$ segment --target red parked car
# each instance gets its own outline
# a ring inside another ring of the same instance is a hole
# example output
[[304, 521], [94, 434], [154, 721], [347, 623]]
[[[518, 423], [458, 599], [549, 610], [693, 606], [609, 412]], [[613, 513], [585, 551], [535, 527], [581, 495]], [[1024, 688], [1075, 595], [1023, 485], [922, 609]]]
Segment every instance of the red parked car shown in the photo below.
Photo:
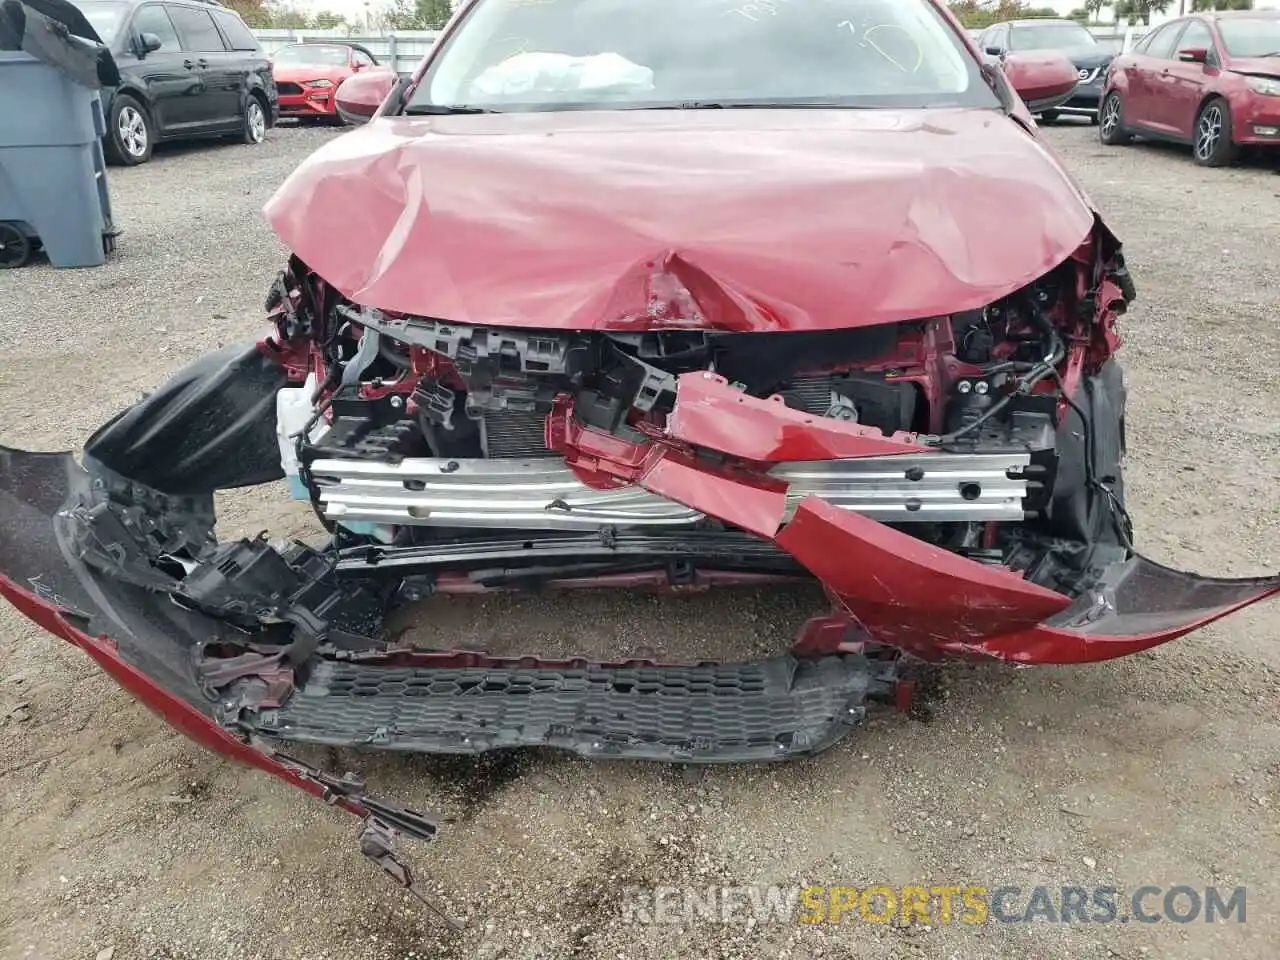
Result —
[[1100, 127], [1101, 143], [1112, 145], [1129, 142], [1134, 135], [1189, 144], [1196, 162], [1209, 167], [1230, 164], [1242, 146], [1280, 146], [1280, 10], [1201, 13], [1171, 21], [1144, 37], [1131, 52], [1113, 60], [1103, 97]]
[[360, 44], [342, 41], [296, 43], [282, 48], [271, 56], [282, 117], [319, 118], [341, 123], [341, 118], [334, 110], [334, 93], [344, 80], [356, 73], [367, 71], [394, 73], [391, 67], [381, 65], [373, 53]]

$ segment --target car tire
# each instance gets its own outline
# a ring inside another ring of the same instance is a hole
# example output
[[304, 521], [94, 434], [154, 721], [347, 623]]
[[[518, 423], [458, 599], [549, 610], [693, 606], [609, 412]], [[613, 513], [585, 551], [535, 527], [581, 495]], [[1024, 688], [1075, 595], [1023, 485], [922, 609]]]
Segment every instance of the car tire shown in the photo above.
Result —
[[1101, 143], [1108, 146], [1125, 144], [1131, 141], [1132, 137], [1124, 125], [1123, 103], [1120, 96], [1116, 91], [1111, 91], [1104, 99], [1100, 106], [1098, 118], [1099, 136]]
[[1053, 123], [1061, 116], [1057, 110], [1048, 110], [1040, 114], [1040, 121], [1046, 123]]
[[261, 99], [255, 94], [251, 94], [247, 97], [242, 121], [241, 141], [246, 144], [254, 145], [263, 143], [266, 137], [267, 119], [266, 109]]
[[117, 165], [134, 166], [148, 161], [152, 154], [154, 135], [148, 111], [139, 100], [127, 94], [117, 94], [112, 102], [105, 145], [107, 158]]
[[14, 224], [0, 221], [0, 270], [7, 269], [14, 269], [24, 266], [29, 261], [32, 251], [32, 243], [25, 233]]
[[1210, 167], [1220, 167], [1229, 165], [1236, 159], [1237, 149], [1233, 139], [1230, 105], [1223, 98], [1215, 97], [1204, 104], [1197, 116], [1193, 134], [1193, 158], [1198, 165]]

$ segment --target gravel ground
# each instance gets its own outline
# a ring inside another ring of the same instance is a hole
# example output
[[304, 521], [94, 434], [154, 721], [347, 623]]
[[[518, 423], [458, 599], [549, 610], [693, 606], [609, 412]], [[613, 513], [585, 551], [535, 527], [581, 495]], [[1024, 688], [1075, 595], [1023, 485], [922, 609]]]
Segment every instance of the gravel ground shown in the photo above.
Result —
[[[0, 608], [0, 846], [9, 879], [0, 886], [0, 952], [5, 958], [482, 960], [500, 958], [834, 957], [1043, 958], [1275, 958], [1280, 951], [1280, 608], [1272, 603], [1147, 655], [1085, 668], [948, 670], [929, 722], [882, 714], [821, 758], [786, 766], [687, 773], [664, 767], [590, 763], [536, 752], [475, 763], [342, 755], [322, 758], [334, 769], [357, 768], [390, 795], [450, 818], [432, 849], [404, 848], [468, 930], [451, 936], [357, 857], [352, 819], [195, 747], [127, 697], [76, 651]], [[1214, 574], [1243, 575], [1280, 570], [1280, 278], [1275, 166], [1202, 171], [1179, 149], [1098, 147], [1092, 128], [1063, 125], [1046, 132], [1126, 242], [1142, 297], [1124, 323], [1130, 386], [1130, 499], [1141, 542], [1156, 559]], [[258, 214], [271, 189], [332, 131], [283, 128], [261, 148], [207, 145], [160, 152], [148, 167], [112, 172], [113, 199], [126, 235], [108, 267], [75, 273], [37, 267], [1, 275], [0, 442], [37, 449], [77, 448], [90, 430], [195, 354], [258, 331], [263, 293], [285, 254]], [[686, 929], [623, 924], [617, 894], [622, 884], [966, 882], [987, 884], [1248, 885], [1247, 924], [892, 926], [695, 925]], [[447, 602], [431, 613], [456, 631], [483, 636], [490, 618], [521, 625], [554, 646], [576, 622], [615, 631], [618, 647], [694, 649], [732, 623], [753, 650], [781, 645], [804, 598], [733, 596], [656, 599], [586, 597]], [[308, 529], [274, 488], [224, 500], [222, 533]]]

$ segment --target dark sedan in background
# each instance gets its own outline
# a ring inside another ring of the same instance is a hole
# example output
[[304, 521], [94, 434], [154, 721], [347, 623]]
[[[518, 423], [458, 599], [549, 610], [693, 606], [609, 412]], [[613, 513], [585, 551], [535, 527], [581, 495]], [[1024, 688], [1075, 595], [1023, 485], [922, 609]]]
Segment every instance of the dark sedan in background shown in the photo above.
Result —
[[103, 90], [103, 105], [108, 127], [103, 146], [109, 160], [122, 165], [134, 165], [149, 161], [154, 144], [159, 140], [235, 136], [250, 144], [261, 143], [279, 115], [278, 98], [270, 61], [240, 16], [217, 0], [73, 0], [118, 64], [121, 81], [119, 88]]
[[1108, 65], [1119, 52], [1112, 46], [1102, 44], [1077, 21], [1042, 18], [1006, 21], [994, 24], [984, 30], [978, 41], [978, 46], [991, 56], [1002, 57], [1011, 52], [1046, 50], [1059, 51], [1068, 57], [1077, 68], [1079, 83], [1072, 95], [1063, 105], [1040, 114], [1042, 119], [1052, 121], [1062, 114], [1088, 117], [1094, 125], [1098, 123], [1100, 101]]

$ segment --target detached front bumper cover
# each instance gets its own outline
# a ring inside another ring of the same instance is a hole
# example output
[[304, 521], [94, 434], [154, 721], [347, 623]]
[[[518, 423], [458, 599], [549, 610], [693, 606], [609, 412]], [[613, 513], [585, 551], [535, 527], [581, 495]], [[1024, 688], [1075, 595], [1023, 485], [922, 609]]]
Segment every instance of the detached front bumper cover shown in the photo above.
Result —
[[[513, 550], [551, 559], [574, 549], [589, 563], [635, 556], [630, 573], [561, 581], [563, 585], [638, 584], [666, 540], [633, 534], [604, 535], [588, 547], [573, 539], [494, 539], [402, 549], [277, 550], [262, 540], [217, 545], [212, 538], [212, 490], [272, 480], [270, 400], [281, 383], [253, 353], [229, 352], [196, 365], [220, 365], [221, 379], [182, 374], [155, 394], [170, 405], [159, 425], [129, 410], [96, 435], [84, 458], [0, 448], [0, 593], [47, 630], [84, 650], [133, 694], [193, 739], [362, 815], [426, 836], [430, 820], [404, 811], [404, 822], [358, 790], [343, 792], [264, 745], [264, 739], [458, 755], [514, 746], [555, 746], [588, 756], [713, 764], [817, 754], [861, 721], [868, 700], [893, 700], [898, 652], [929, 660], [996, 658], [1018, 663], [1077, 663], [1119, 657], [1168, 641], [1280, 591], [1280, 579], [1216, 580], [1175, 571], [1119, 549], [1089, 568], [1067, 596], [1002, 567], [943, 549], [798, 488], [803, 467], [773, 475], [768, 464], [945, 456], [910, 434], [891, 435], [748, 396], [711, 374], [684, 374], [664, 434], [635, 445], [552, 413], [547, 436], [573, 474], [596, 489], [628, 485], [745, 532], [690, 531], [684, 548], [714, 574], [719, 557], [737, 564], [728, 582], [760, 582], [750, 564], [817, 577], [836, 605], [807, 624], [791, 651], [763, 662], [732, 664], [494, 658], [465, 649], [414, 650], [387, 644], [381, 623], [389, 598], [412, 596], [416, 572], [507, 562]], [[219, 442], [253, 454], [238, 467], [217, 453]], [[94, 459], [109, 446], [114, 471]]]
[[[557, 442], [566, 462], [583, 480], [625, 482], [750, 533], [704, 549], [746, 551], [748, 541], [819, 578], [836, 608], [808, 623], [791, 652], [760, 663], [662, 665], [641, 659], [599, 664], [582, 660], [505, 659], [454, 649], [424, 651], [393, 647], [381, 639], [381, 604], [400, 577], [393, 564], [369, 580], [374, 561], [297, 549], [281, 554], [260, 541], [213, 545], [211, 492], [165, 495], [105, 469], [93, 459], [0, 448], [0, 593], [42, 627], [83, 649], [131, 693], [195, 740], [367, 818], [375, 832], [368, 849], [379, 849], [379, 825], [430, 839], [435, 823], [293, 761], [264, 741], [357, 745], [412, 752], [471, 753], [505, 747], [554, 745], [586, 756], [702, 763], [781, 759], [820, 752], [861, 721], [867, 700], [895, 697], [893, 650], [930, 660], [997, 658], [1019, 663], [1076, 663], [1122, 656], [1163, 643], [1280, 591], [1280, 577], [1222, 581], [1183, 573], [1122, 552], [1069, 596], [1030, 582], [1012, 571], [952, 553], [813, 495], [789, 498], [787, 481], [738, 464], [929, 454], [913, 435], [892, 436], [745, 396], [712, 375], [682, 376], [664, 437], [639, 448], [562, 420]], [[202, 477], [225, 463], [201, 450], [141, 441], [148, 432], [126, 414], [115, 421], [117, 434], [139, 439], [126, 455], [148, 459], [147, 475], [177, 475], [200, 464]], [[205, 436], [231, 437], [244, 449], [263, 399], [278, 385], [250, 375], [240, 410]], [[149, 547], [201, 544], [207, 558], [178, 572], [145, 561]], [[601, 541], [597, 551], [627, 550], [627, 537]], [[236, 477], [218, 474], [213, 486], [237, 486]], [[258, 371], [241, 356], [228, 369]], [[468, 545], [480, 554], [509, 546]], [[271, 479], [263, 467], [251, 480]]]

